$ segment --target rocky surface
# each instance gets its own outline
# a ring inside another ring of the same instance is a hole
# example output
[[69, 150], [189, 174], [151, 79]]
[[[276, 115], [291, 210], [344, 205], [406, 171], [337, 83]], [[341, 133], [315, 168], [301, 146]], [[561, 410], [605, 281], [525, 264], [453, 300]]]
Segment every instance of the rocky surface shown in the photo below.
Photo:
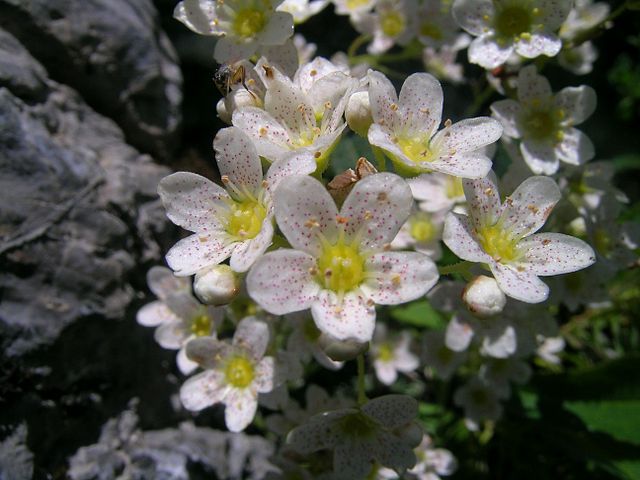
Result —
[[158, 158], [167, 157], [175, 145], [181, 122], [182, 79], [175, 52], [167, 37], [160, 28], [155, 8], [150, 0], [28, 0], [0, 0], [0, 27], [12, 33], [47, 70], [51, 78], [75, 89], [92, 108], [115, 120], [125, 133], [128, 142], [142, 151], [151, 153]]
[[42, 344], [52, 342], [64, 327], [79, 318], [94, 314], [112, 318], [121, 317], [133, 294], [126, 277], [137, 263], [149, 258], [160, 258], [160, 250], [153, 239], [165, 226], [156, 193], [157, 181], [169, 172], [126, 144], [122, 132], [116, 124], [92, 110], [75, 91], [48, 78], [45, 70], [10, 33], [0, 32], [0, 64], [14, 68], [0, 68], [0, 117], [3, 128], [0, 132], [0, 190], [4, 199], [0, 204], [0, 253], [3, 265], [0, 282], [3, 294], [0, 306], [0, 320], [4, 329], [3, 344], [7, 356], [20, 355]]

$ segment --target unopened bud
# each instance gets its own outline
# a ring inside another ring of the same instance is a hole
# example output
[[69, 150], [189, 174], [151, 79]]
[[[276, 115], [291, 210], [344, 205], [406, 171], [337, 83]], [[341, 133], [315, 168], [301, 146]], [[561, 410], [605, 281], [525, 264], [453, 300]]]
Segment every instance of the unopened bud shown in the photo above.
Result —
[[499, 287], [495, 279], [485, 276], [478, 276], [465, 287], [462, 298], [470, 312], [479, 317], [489, 317], [501, 313], [506, 303], [506, 296]]
[[318, 340], [318, 343], [328, 357], [335, 361], [343, 361], [352, 360], [360, 354], [365, 352], [368, 348], [368, 342], [362, 343], [351, 340], [342, 341], [324, 333], [322, 333]]
[[227, 265], [217, 265], [210, 268], [197, 272], [194, 281], [194, 291], [199, 300], [205, 304], [212, 305], [224, 305], [230, 303], [240, 291], [240, 280], [237, 274]]
[[369, 95], [367, 91], [353, 93], [350, 97], [345, 112], [345, 117], [350, 128], [359, 135], [365, 138], [367, 138], [368, 129], [373, 122], [371, 111]]
[[228, 124], [231, 124], [232, 119], [231, 118], [231, 114], [227, 109], [224, 97], [217, 102], [216, 106], [216, 110], [219, 118], [224, 122]]

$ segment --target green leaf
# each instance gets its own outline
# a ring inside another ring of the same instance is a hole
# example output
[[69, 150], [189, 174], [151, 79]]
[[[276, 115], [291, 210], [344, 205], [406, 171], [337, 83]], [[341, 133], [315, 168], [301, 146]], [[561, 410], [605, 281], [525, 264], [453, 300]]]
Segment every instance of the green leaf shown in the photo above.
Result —
[[355, 134], [349, 134], [343, 136], [331, 154], [330, 161], [330, 167], [332, 175], [336, 175], [350, 168], [354, 168], [357, 161], [360, 157], [365, 157], [372, 162], [373, 154], [367, 140]]
[[431, 306], [427, 301], [418, 301], [399, 307], [392, 308], [391, 317], [400, 322], [414, 326], [427, 328], [435, 330], [443, 329], [446, 325], [445, 319], [435, 310]]
[[618, 440], [625, 441], [640, 445], [640, 399], [638, 400], [600, 401], [594, 402], [583, 401], [565, 402], [564, 407], [573, 413], [581, 419], [590, 430], [606, 433]]
[[629, 170], [636, 170], [640, 169], [640, 155], [635, 153], [630, 153], [628, 154], [620, 155], [612, 159], [616, 172], [619, 172]]

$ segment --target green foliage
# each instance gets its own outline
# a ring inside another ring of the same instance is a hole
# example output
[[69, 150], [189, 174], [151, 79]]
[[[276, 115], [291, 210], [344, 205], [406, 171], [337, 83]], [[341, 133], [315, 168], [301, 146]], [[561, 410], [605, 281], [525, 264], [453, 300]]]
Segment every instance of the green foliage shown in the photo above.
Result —
[[445, 319], [426, 301], [418, 301], [394, 308], [391, 312], [391, 317], [396, 320], [405, 324], [428, 329], [437, 330], [443, 329], [447, 323]]

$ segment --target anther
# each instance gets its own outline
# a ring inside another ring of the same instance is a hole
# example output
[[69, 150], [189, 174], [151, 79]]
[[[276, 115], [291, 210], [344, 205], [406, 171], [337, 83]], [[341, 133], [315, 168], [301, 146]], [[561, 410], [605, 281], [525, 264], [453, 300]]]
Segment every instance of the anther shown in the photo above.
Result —
[[444, 125], [447, 129], [448, 128], [452, 126], [452, 122], [451, 119], [447, 119], [444, 123]]

